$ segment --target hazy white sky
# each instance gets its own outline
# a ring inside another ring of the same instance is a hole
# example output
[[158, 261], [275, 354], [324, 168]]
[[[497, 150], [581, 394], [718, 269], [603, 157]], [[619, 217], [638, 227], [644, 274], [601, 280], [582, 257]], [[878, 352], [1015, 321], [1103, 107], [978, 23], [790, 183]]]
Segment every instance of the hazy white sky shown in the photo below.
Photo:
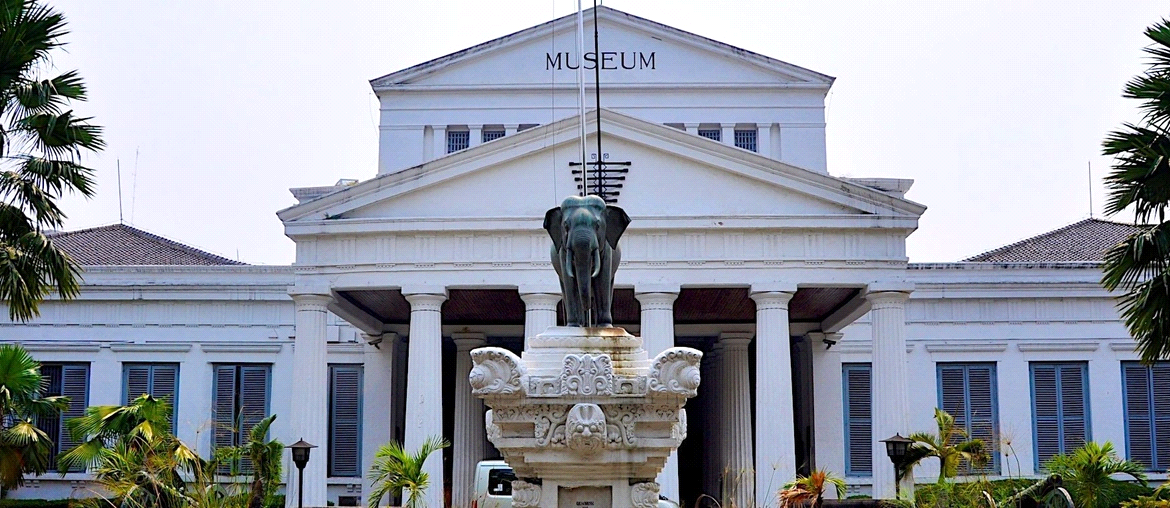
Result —
[[[92, 200], [67, 199], [69, 230], [118, 222], [117, 160], [121, 161], [123, 211], [128, 224], [248, 263], [281, 264], [293, 262], [294, 250], [274, 212], [295, 203], [287, 188], [333, 184], [339, 178], [371, 179], [377, 172], [377, 104], [367, 80], [576, 11], [574, 0], [428, 1], [55, 0], [50, 2], [66, 15], [72, 32], [54, 62], [59, 70], [79, 69], [90, 87], [90, 101], [77, 108], [106, 128], [107, 151], [87, 161], [98, 170], [98, 196]], [[911, 261], [952, 261], [1089, 217], [1089, 162], [1093, 170], [1093, 203], [1099, 217], [1105, 194], [1099, 182], [1111, 161], [1099, 155], [1103, 135], [1136, 116], [1134, 104], [1119, 97], [1123, 83], [1144, 69], [1142, 29], [1170, 13], [1165, 0], [840, 2], [772, 0], [608, 0], [608, 6], [837, 77], [828, 99], [828, 162], [831, 175], [911, 178], [917, 181], [907, 197], [930, 207], [908, 242]]]

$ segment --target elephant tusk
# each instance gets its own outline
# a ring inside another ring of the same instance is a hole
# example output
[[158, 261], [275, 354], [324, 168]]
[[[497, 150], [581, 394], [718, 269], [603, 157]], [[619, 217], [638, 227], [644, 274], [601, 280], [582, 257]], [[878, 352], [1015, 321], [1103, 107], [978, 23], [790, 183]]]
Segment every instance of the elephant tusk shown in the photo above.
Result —
[[593, 252], [593, 258], [594, 268], [591, 275], [591, 278], [594, 278], [598, 276], [601, 268], [600, 263], [600, 256], [599, 249], [595, 249]]

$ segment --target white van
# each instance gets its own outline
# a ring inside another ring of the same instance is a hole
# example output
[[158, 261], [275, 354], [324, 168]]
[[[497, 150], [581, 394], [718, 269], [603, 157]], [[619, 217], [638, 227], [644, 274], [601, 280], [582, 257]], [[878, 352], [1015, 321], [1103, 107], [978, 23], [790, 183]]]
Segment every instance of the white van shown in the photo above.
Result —
[[[478, 463], [475, 474], [475, 498], [472, 503], [472, 508], [511, 508], [512, 502], [512, 481], [517, 479], [511, 467], [504, 460], [487, 460]], [[660, 496], [658, 508], [679, 508], [677, 503]]]

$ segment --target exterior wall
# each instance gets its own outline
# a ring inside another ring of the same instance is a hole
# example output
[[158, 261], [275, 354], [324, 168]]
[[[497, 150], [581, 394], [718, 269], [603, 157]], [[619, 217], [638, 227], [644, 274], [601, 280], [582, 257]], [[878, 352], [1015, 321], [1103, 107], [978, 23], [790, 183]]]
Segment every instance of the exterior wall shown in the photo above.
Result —
[[[1088, 362], [1090, 439], [1100, 442], [1111, 441], [1122, 455], [1126, 452], [1122, 400], [1121, 362], [1139, 359], [1134, 346], [1116, 312], [1113, 299], [1098, 285], [1099, 270], [1091, 265], [1001, 265], [958, 263], [942, 265], [912, 265], [908, 275], [917, 284], [907, 307], [907, 341], [912, 431], [936, 432], [933, 411], [938, 405], [937, 362], [988, 362], [995, 363], [1000, 437], [992, 447], [1000, 456], [1002, 476], [1031, 476], [1039, 474], [1035, 467], [1030, 362]], [[869, 315], [865, 316], [843, 330], [843, 339], [833, 347], [814, 352], [814, 374], [816, 382], [817, 466], [834, 471], [845, 471], [844, 430], [841, 363], [870, 362]], [[917, 482], [932, 482], [938, 475], [937, 460], [926, 460], [915, 471]], [[869, 477], [848, 477], [851, 492], [868, 492]], [[888, 461], [875, 462], [874, 467], [893, 467]], [[873, 379], [874, 390], [882, 389], [881, 380]]]

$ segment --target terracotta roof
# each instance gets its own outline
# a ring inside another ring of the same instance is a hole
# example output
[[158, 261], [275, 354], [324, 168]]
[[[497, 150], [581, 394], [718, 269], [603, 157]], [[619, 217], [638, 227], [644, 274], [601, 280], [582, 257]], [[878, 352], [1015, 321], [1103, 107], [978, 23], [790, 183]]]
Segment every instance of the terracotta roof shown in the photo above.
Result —
[[977, 255], [963, 260], [969, 262], [1103, 262], [1106, 251], [1143, 227], [1137, 225], [1105, 221], [1096, 219], [1086, 219], [1067, 226]]
[[116, 224], [69, 232], [54, 232], [47, 235], [56, 245], [67, 253], [79, 264], [85, 266], [118, 265], [243, 265], [243, 263], [212, 254], [123, 224]]

